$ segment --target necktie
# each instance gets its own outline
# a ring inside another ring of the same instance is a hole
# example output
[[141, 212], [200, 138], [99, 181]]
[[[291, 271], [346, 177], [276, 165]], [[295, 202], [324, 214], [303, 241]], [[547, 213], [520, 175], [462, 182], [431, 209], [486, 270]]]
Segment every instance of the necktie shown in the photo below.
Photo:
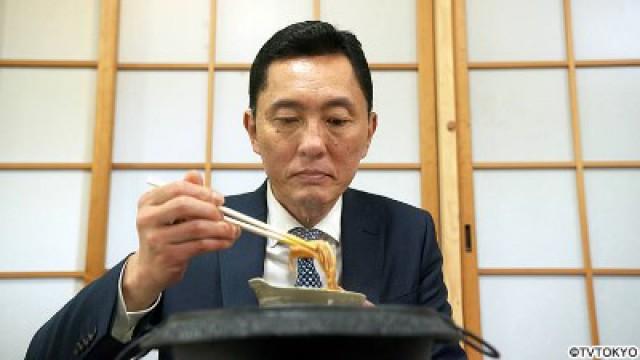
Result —
[[[297, 276], [295, 286], [298, 287], [305, 287], [318, 288], [322, 287], [322, 282], [314, 264], [313, 258], [297, 258]], [[306, 240], [318, 240], [322, 238], [323, 232], [317, 229], [308, 229], [301, 227], [295, 227], [288, 232]]]

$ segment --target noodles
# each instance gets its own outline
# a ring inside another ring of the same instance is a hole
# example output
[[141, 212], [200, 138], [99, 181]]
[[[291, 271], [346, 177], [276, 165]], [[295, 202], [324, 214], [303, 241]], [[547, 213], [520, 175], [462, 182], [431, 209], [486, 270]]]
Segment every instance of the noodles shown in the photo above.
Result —
[[337, 284], [336, 273], [336, 257], [333, 249], [325, 240], [310, 240], [306, 242], [311, 244], [315, 250], [298, 245], [294, 245], [290, 246], [289, 262], [292, 269], [294, 266], [294, 262], [296, 258], [312, 258], [317, 259], [325, 274], [327, 284], [325, 287], [331, 290], [340, 290]]

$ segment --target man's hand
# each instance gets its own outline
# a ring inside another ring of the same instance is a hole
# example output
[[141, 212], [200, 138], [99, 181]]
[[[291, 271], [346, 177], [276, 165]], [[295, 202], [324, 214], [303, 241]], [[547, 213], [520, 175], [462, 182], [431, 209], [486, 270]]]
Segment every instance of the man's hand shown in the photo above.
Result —
[[225, 201], [222, 196], [204, 187], [201, 176], [195, 170], [186, 174], [183, 181], [174, 182], [145, 193], [139, 200], [136, 220], [139, 240], [139, 250], [129, 258], [123, 278], [123, 297], [128, 311], [136, 311], [144, 309], [151, 305], [163, 290], [181, 280], [191, 258], [202, 253], [231, 247], [240, 233], [240, 229], [236, 226], [223, 221], [223, 216], [218, 207]]

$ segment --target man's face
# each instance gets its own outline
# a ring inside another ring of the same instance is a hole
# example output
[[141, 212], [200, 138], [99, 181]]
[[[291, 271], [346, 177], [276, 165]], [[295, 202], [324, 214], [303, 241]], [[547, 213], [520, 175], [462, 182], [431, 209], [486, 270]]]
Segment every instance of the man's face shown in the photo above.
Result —
[[258, 95], [255, 120], [249, 110], [245, 115], [245, 126], [250, 136], [253, 150], [262, 157], [264, 168], [271, 182], [275, 196], [294, 216], [297, 209], [325, 209], [333, 204], [352, 181], [360, 161], [366, 154], [377, 123], [376, 113], [368, 114], [367, 103], [348, 59], [342, 55], [325, 55], [323, 56], [299, 57], [273, 62], [268, 68], [266, 87]]

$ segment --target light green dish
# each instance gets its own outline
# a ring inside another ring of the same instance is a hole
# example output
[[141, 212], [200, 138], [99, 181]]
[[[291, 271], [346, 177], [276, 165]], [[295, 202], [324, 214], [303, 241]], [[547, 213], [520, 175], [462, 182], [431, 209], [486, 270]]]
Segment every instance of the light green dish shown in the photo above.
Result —
[[323, 289], [295, 287], [280, 287], [272, 285], [261, 278], [253, 278], [249, 280], [249, 285], [255, 291], [260, 307], [276, 307], [294, 305], [338, 306], [361, 306], [366, 299], [365, 295], [360, 293], [345, 291], [338, 291]]

